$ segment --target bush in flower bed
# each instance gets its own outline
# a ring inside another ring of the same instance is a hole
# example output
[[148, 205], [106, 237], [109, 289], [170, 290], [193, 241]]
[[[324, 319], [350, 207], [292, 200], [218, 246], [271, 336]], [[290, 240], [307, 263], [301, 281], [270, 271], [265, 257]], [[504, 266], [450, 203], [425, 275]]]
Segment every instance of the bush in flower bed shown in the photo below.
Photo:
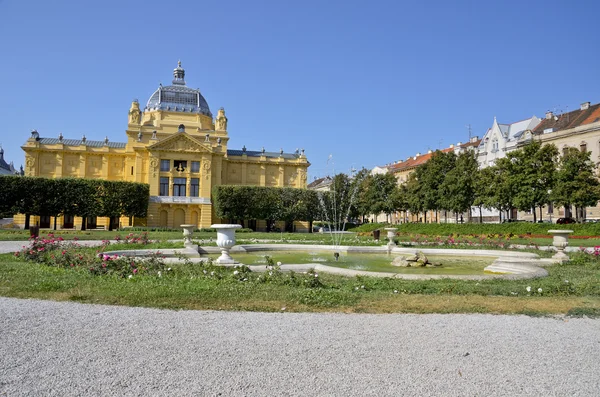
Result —
[[[15, 253], [15, 257], [27, 261], [45, 264], [52, 267], [65, 268], [87, 269], [91, 274], [98, 275], [114, 274], [120, 277], [132, 276], [138, 274], [157, 274], [164, 270], [165, 266], [162, 260], [163, 256], [158, 252], [142, 260], [123, 257], [106, 255], [101, 251], [108, 245], [106, 241], [99, 252], [89, 248], [85, 248], [75, 241], [66, 241], [61, 237], [55, 237], [52, 233], [45, 237], [31, 239], [30, 245]], [[147, 244], [144, 239], [130, 238], [129, 243]]]
[[119, 235], [116, 236], [115, 239], [118, 243], [131, 244], [138, 244], [147, 245], [149, 242], [148, 236], [148, 232], [143, 232], [138, 235], [134, 234], [135, 233], [130, 233], [124, 238]]

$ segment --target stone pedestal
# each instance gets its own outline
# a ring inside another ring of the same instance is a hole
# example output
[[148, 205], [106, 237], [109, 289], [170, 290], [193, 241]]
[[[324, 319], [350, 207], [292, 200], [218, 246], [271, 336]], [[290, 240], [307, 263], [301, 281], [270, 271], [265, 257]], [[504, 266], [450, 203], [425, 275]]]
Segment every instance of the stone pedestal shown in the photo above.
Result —
[[553, 236], [553, 246], [557, 249], [557, 253], [551, 258], [559, 262], [565, 262], [569, 260], [569, 258], [565, 252], [565, 249], [568, 245], [568, 235], [574, 232], [571, 230], [551, 230], [547, 231]]
[[388, 246], [395, 246], [394, 238], [396, 235], [397, 229], [395, 228], [384, 228], [384, 229], [387, 233], [387, 237], [389, 241], [388, 244]]
[[217, 230], [217, 246], [221, 248], [221, 255], [215, 262], [218, 264], [231, 264], [236, 263], [229, 253], [230, 249], [234, 246], [236, 242], [235, 237], [235, 229], [241, 228], [241, 225], [233, 224], [214, 224], [210, 227]]
[[187, 224], [183, 224], [179, 226], [182, 227], [183, 231], [184, 241], [184, 246], [187, 247], [192, 247], [193, 245], [192, 240], [193, 230], [194, 232], [196, 226], [195, 225]]

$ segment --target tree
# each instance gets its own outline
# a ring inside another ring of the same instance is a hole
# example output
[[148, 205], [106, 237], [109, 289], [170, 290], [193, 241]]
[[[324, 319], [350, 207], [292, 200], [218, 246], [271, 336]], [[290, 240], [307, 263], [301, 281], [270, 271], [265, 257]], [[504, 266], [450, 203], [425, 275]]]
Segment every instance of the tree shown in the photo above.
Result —
[[515, 193], [514, 198], [514, 204], [517, 209], [524, 211], [533, 210], [533, 220], [536, 221], [536, 214], [535, 209], [542, 206], [548, 202], [548, 192], [554, 182], [556, 169], [556, 159], [558, 155], [558, 151], [554, 145], [547, 145], [543, 147], [540, 142], [533, 141], [522, 148], [509, 153], [507, 156], [510, 162], [508, 179]]
[[438, 150], [432, 154], [431, 159], [417, 168], [418, 180], [421, 185], [421, 193], [425, 211], [430, 210], [436, 212], [436, 218], [439, 209], [451, 209], [451, 204], [448, 197], [443, 192], [441, 188], [444, 182], [446, 175], [455, 167], [456, 159], [456, 155], [452, 152], [443, 152]]
[[376, 214], [385, 213], [388, 217], [396, 210], [397, 206], [394, 200], [397, 196], [395, 192], [397, 188], [397, 180], [393, 174], [385, 173], [387, 174], [380, 174], [370, 175], [366, 184], [367, 189], [364, 193], [364, 198], [371, 213]]
[[454, 212], [458, 222], [458, 214], [469, 211], [469, 221], [471, 217], [471, 207], [475, 201], [476, 179], [478, 171], [478, 164], [474, 152], [470, 151], [466, 151], [458, 155], [456, 158], [454, 167], [447, 172], [443, 181], [440, 187], [440, 201], [445, 204], [439, 206], [443, 209], [450, 210]]
[[595, 165], [590, 159], [590, 152], [582, 152], [574, 148], [568, 148], [560, 160], [559, 168], [556, 177], [556, 182], [552, 191], [551, 197], [554, 202], [565, 207], [565, 209], [570, 208], [571, 204], [576, 206], [576, 218], [578, 222], [582, 222], [584, 218], [584, 213], [585, 207], [595, 205], [600, 199], [600, 184], [594, 174]]

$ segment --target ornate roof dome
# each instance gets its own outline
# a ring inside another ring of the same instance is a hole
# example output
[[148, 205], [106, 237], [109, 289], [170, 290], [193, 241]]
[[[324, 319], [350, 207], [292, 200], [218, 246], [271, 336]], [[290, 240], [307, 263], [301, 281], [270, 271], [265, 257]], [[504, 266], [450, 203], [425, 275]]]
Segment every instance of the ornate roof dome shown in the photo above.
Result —
[[180, 60], [177, 67], [173, 72], [174, 78], [172, 82], [173, 85], [163, 87], [162, 83], [149, 99], [145, 108], [146, 111], [159, 110], [164, 110], [180, 112], [199, 113], [206, 115], [212, 118], [212, 114], [206, 101], [198, 89], [194, 89], [187, 87], [184, 79], [185, 75], [185, 71], [181, 66]]

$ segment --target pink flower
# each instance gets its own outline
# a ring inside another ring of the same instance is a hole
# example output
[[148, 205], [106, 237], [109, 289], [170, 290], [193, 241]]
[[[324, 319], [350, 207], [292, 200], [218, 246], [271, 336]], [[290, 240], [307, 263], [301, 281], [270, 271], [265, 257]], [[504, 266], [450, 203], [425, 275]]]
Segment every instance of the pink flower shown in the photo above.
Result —
[[138, 269], [133, 269], [133, 273], [136, 274], [138, 271]]

